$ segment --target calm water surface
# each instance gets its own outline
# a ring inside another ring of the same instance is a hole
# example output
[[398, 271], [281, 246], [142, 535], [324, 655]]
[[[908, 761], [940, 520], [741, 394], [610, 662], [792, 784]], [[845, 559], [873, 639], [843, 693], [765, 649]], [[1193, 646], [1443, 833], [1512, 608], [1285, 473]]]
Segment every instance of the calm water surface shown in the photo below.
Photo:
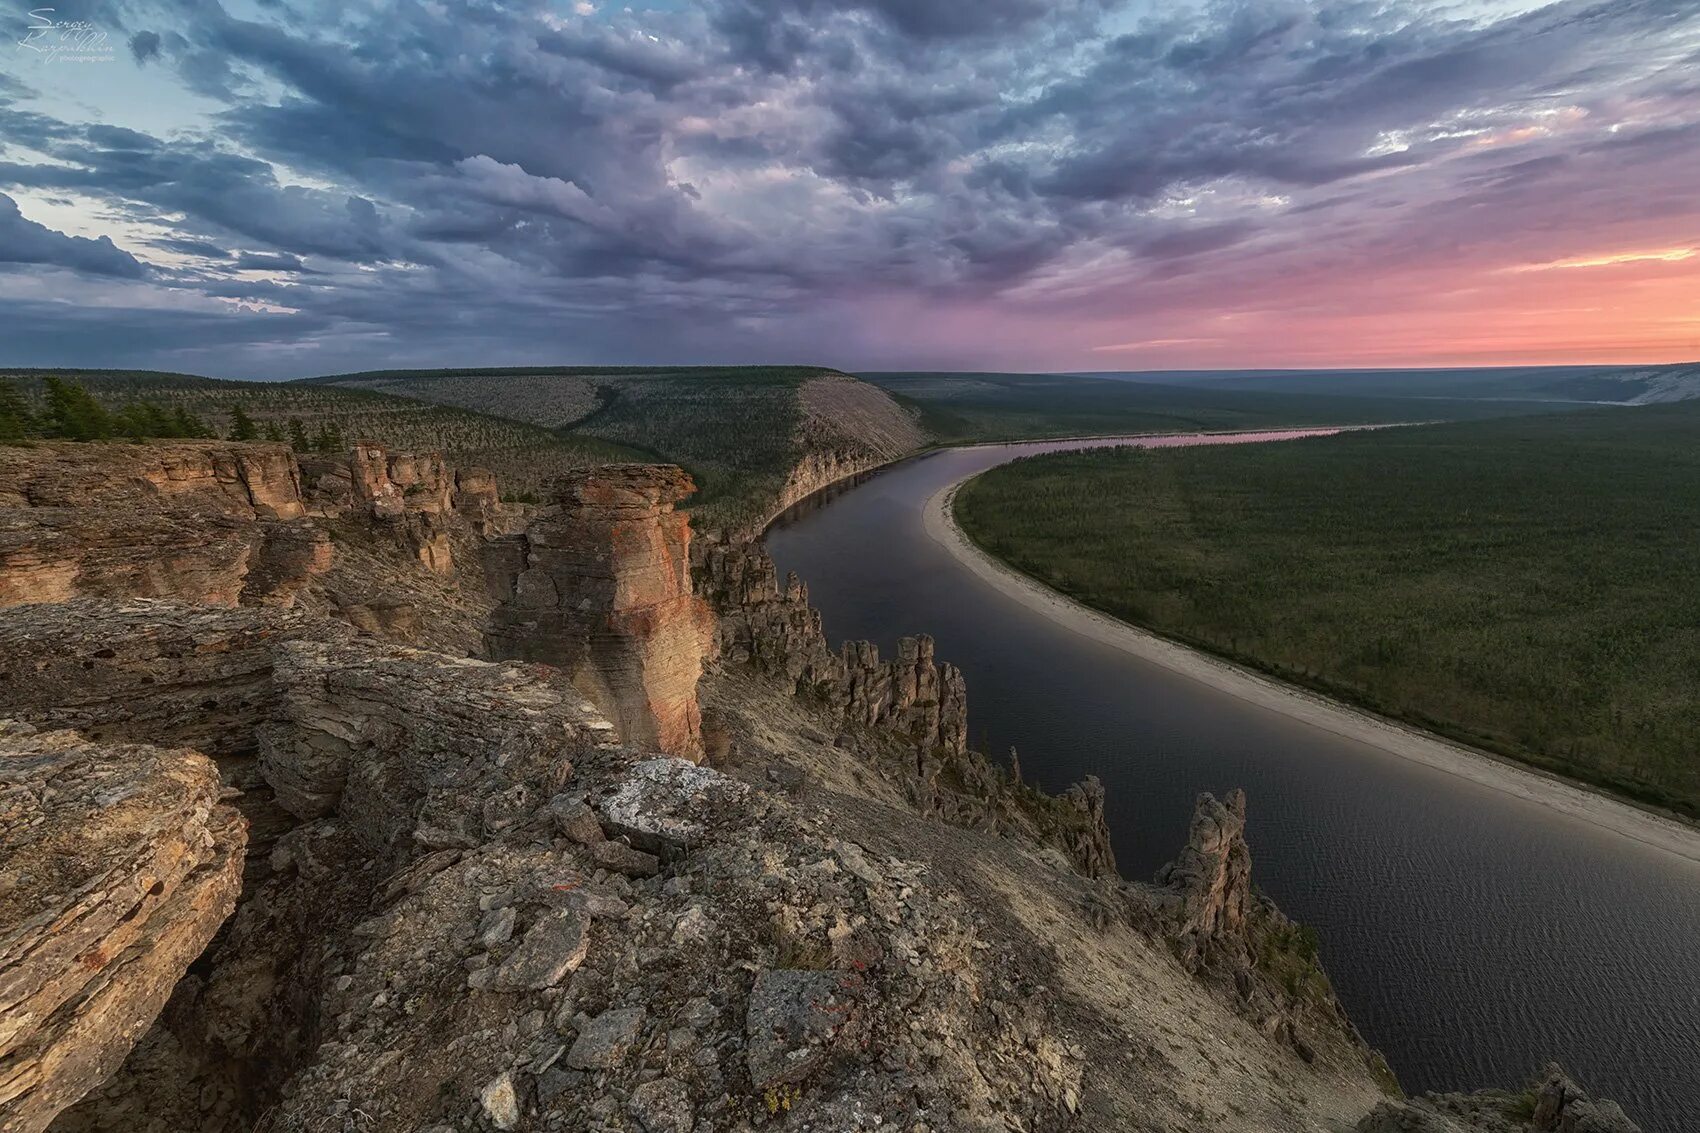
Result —
[[1022, 455], [1093, 444], [1065, 442], [950, 450], [898, 466], [788, 519], [767, 536], [777, 566], [803, 576], [834, 640], [866, 638], [889, 650], [903, 633], [928, 632], [967, 676], [972, 742], [989, 753], [1019, 748], [1024, 774], [1053, 790], [1093, 773], [1105, 782], [1116, 851], [1125, 876], [1147, 877], [1182, 845], [1195, 794], [1247, 788], [1255, 879], [1291, 915], [1320, 929], [1325, 961], [1345, 1006], [1368, 1040], [1386, 1054], [1408, 1091], [1519, 1085], [1548, 1058], [1560, 1061], [1597, 1094], [1618, 1100], [1648, 1133], [1696, 1133], [1700, 1118], [1700, 866], [1253, 705], [1082, 637], [1001, 594], [960, 566], [922, 531], [922, 505], [942, 484]]

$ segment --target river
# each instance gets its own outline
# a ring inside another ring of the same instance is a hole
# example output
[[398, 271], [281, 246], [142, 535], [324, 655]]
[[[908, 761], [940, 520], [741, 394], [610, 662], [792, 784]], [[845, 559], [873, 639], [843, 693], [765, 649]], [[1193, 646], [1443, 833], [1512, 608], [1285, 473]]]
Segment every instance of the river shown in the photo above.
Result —
[[[923, 530], [922, 507], [943, 486], [1021, 455], [1104, 444], [1089, 441], [954, 448], [912, 460], [800, 505], [769, 530], [767, 542], [780, 571], [795, 570], [807, 583], [833, 640], [869, 639], [889, 651], [902, 634], [931, 633], [941, 659], [960, 665], [968, 682], [971, 744], [993, 754], [1019, 749], [1024, 775], [1053, 791], [1092, 773], [1105, 783], [1109, 821], [1123, 875], [1147, 878], [1182, 845], [1195, 794], [1246, 788], [1254, 880], [1290, 915], [1320, 930], [1325, 963], [1348, 1013], [1412, 1092], [1520, 1085], [1547, 1060], [1558, 1060], [1595, 1095], [1615, 1099], [1649, 1133], [1690, 1133], [1700, 1126], [1700, 864], [1544, 807], [1263, 707], [1076, 633], [981, 580]], [[1197, 443], [1177, 438], [1140, 443]]]

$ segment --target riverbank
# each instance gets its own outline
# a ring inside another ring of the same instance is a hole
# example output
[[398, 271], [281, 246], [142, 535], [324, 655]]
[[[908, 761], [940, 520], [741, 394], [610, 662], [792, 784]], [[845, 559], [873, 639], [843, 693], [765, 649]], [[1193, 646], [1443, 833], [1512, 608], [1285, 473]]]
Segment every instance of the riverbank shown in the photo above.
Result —
[[1599, 792], [1331, 700], [1169, 640], [1091, 608], [1058, 593], [986, 554], [957, 525], [952, 511], [955, 494], [973, 475], [966, 475], [936, 490], [924, 505], [923, 522], [926, 534], [969, 570], [1002, 593], [1076, 633], [1158, 665], [1234, 697], [1446, 773], [1534, 803], [1684, 859], [1700, 863], [1700, 830], [1639, 808]]

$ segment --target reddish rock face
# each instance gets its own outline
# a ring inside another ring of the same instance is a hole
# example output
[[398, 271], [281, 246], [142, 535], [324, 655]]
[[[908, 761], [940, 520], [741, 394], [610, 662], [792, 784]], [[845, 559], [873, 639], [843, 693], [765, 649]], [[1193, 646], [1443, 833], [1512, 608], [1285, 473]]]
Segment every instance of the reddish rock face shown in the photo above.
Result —
[[395, 518], [407, 513], [441, 515], [451, 510], [455, 483], [454, 473], [440, 453], [392, 453], [381, 446], [357, 442], [351, 453], [352, 484], [354, 500], [369, 507], [374, 517], [382, 519]]
[[305, 515], [299, 470], [288, 447], [281, 444], [235, 444], [213, 441], [177, 441], [153, 444], [87, 444], [64, 442], [0, 447], [0, 508], [81, 508], [147, 505], [157, 508], [182, 507], [205, 513], [251, 519], [294, 519]]
[[100, 444], [52, 443], [0, 448], [0, 606], [61, 601], [80, 596], [173, 598], [215, 604], [289, 604], [301, 587], [330, 566], [331, 543], [306, 520], [299, 470], [290, 451], [282, 445], [179, 441], [153, 444]]
[[560, 666], [616, 722], [625, 741], [699, 760], [703, 752], [697, 685], [713, 644], [714, 618], [691, 589], [688, 516], [674, 507], [695, 490], [690, 476], [674, 466], [615, 465], [579, 474], [559, 484], [554, 503], [535, 518], [526, 534], [493, 543], [485, 569], [499, 603], [485, 637], [492, 658], [541, 662]]

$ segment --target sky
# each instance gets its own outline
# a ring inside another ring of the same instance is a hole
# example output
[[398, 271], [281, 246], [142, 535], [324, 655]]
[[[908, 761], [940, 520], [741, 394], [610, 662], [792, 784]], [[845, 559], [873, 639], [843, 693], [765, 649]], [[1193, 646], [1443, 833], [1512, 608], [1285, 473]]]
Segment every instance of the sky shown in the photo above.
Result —
[[560, 364], [809, 363], [848, 369], [1081, 370], [1652, 362], [1700, 359], [1700, 0], [715, 0], [318, 3], [313, 0], [0, 0], [0, 364], [123, 367], [271, 378], [384, 367]]

